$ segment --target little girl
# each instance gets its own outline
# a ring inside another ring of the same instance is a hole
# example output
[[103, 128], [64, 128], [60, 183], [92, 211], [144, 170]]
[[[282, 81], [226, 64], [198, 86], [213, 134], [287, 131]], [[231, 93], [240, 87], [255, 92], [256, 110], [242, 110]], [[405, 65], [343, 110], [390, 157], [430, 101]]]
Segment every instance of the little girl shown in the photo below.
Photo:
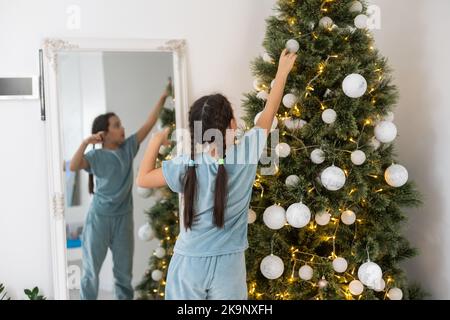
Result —
[[[248, 246], [247, 237], [247, 217], [257, 165], [266, 143], [268, 133], [279, 107], [288, 75], [296, 60], [297, 56], [284, 50], [281, 55], [274, 85], [269, 96], [265, 107], [254, 128], [248, 131], [238, 145], [234, 144], [234, 132], [236, 124], [230, 102], [223, 96], [219, 94], [202, 97], [193, 104], [189, 113], [189, 124], [191, 139], [191, 154], [181, 155], [170, 160], [162, 162], [162, 168], [154, 168], [160, 145], [168, 143], [168, 129], [158, 133], [150, 140], [137, 177], [137, 183], [140, 187], [153, 188], [167, 185], [172, 191], [184, 194], [184, 210], [180, 218], [181, 227], [170, 263], [167, 276], [165, 294], [166, 299], [205, 299], [224, 300], [247, 299], [245, 252]], [[196, 145], [210, 143], [208, 152], [196, 153]]]
[[[92, 124], [92, 135], [85, 139], [73, 157], [70, 164], [70, 171], [76, 171], [84, 168], [89, 174], [89, 192], [94, 195], [86, 218], [82, 237], [83, 271], [80, 294], [80, 299], [97, 299], [99, 282], [99, 272], [109, 247], [111, 249], [113, 261], [113, 272], [115, 280], [115, 294], [118, 299], [133, 299], [134, 293], [131, 283], [132, 277], [132, 263], [134, 247], [132, 186], [133, 182], [133, 160], [139, 150], [139, 145], [146, 137], [158, 119], [159, 114], [169, 93], [171, 86], [170, 82], [143, 126], [135, 133], [125, 140], [125, 131], [118, 116], [111, 112], [97, 116]], [[94, 149], [84, 154], [85, 150], [92, 143], [94, 148], [96, 143], [102, 143], [102, 149]], [[94, 185], [93, 176], [95, 176], [96, 189], [94, 193]]]

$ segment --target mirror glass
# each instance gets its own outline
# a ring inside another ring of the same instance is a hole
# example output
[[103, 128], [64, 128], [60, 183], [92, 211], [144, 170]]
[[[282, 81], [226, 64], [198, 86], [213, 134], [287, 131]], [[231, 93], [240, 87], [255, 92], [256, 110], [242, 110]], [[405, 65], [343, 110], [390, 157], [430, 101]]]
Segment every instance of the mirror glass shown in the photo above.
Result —
[[[132, 166], [133, 183], [131, 195], [133, 204], [131, 213], [119, 216], [106, 212], [100, 217], [88, 218], [94, 196], [88, 192], [89, 174], [85, 169], [70, 171], [70, 161], [84, 140], [90, 136], [94, 119], [100, 115], [111, 112], [115, 113], [124, 131], [124, 143], [144, 125], [155, 108], [162, 103], [160, 115], [164, 112], [174, 115], [174, 99], [170, 96], [162, 99], [173, 76], [173, 58], [171, 52], [135, 52], [75, 51], [59, 53], [57, 59], [57, 83], [63, 145], [65, 193], [65, 213], [67, 237], [67, 254], [69, 291], [71, 300], [83, 298], [92, 299], [126, 299], [133, 298], [129, 288], [135, 288], [143, 278], [150, 256], [157, 243], [139, 241], [137, 228], [148, 221], [145, 211], [155, 204], [156, 197], [150, 196], [146, 198], [134, 183], [139, 163], [143, 156], [148, 139], [153, 131], [161, 130], [161, 120], [157, 122], [133, 155]], [[89, 223], [89, 240], [82, 236], [88, 228]], [[85, 154], [93, 149], [93, 143], [85, 148]], [[112, 169], [107, 164], [101, 164], [104, 170]], [[102, 143], [94, 145], [96, 150], [102, 149]], [[88, 252], [89, 258], [82, 254]]]

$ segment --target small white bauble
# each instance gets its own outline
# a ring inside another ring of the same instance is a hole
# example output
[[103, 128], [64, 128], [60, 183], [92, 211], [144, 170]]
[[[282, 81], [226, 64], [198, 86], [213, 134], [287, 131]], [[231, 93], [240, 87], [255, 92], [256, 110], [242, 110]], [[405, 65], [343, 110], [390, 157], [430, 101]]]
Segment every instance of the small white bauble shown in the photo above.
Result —
[[313, 268], [308, 265], [303, 265], [299, 270], [299, 276], [302, 280], [306, 280], [307, 281], [311, 279], [312, 279], [313, 275]]
[[159, 154], [162, 155], [166, 153], [169, 148], [170, 150], [170, 147], [169, 146], [161, 145], [159, 149]]
[[358, 13], [362, 12], [363, 8], [363, 6], [360, 1], [355, 1], [353, 2], [352, 2], [350, 7], [349, 10], [349, 11], [353, 13], [354, 12], [358, 12]]
[[254, 210], [250, 209], [248, 211], [248, 224], [251, 224], [255, 222], [257, 217], [256, 212]]
[[302, 203], [295, 203], [291, 205], [290, 205], [286, 212], [286, 215], [287, 221], [292, 227], [297, 228], [301, 228], [305, 226], [309, 223], [311, 218], [311, 214], [310, 210], [307, 206]]
[[264, 101], [266, 101], [268, 99], [269, 93], [266, 91], [263, 90], [259, 92], [258, 93], [256, 96], [258, 98]]
[[153, 238], [154, 240], [154, 233], [151, 227], [148, 223], [146, 223], [139, 228], [138, 232], [138, 236], [140, 240], [145, 241], [151, 241]]
[[328, 282], [323, 276], [322, 279], [320, 279], [318, 283], [318, 287], [321, 289], [325, 288], [328, 284]]
[[[275, 130], [278, 124], [278, 120], [277, 117], [274, 117], [272, 125], [271, 131]], [[255, 126], [257, 122], [262, 113], [263, 112], [259, 112], [255, 117], [254, 122]]]
[[324, 16], [326, 17], [321, 18], [319, 22], [319, 26], [323, 28], [331, 28], [333, 25], [333, 21], [330, 17]]
[[364, 95], [367, 89], [367, 82], [365, 78], [361, 75], [356, 73], [352, 73], [354, 74], [347, 75], [344, 79], [342, 83], [342, 88], [344, 92], [348, 97], [353, 98], [358, 98]]
[[330, 221], [331, 218], [331, 214], [327, 212], [323, 211], [325, 212], [322, 212], [315, 214], [315, 220], [317, 224], [323, 226], [327, 225]]
[[155, 249], [155, 253], [154, 251], [156, 257], [160, 258], [160, 259], [164, 257], [166, 253], [165, 249], [161, 247], [159, 247]]
[[377, 292], [379, 292], [384, 291], [385, 287], [385, 281], [381, 278], [380, 280], [375, 283], [375, 285], [370, 287], [372, 289]]
[[387, 168], [384, 175], [386, 181], [390, 186], [395, 187], [400, 187], [404, 185], [408, 180], [408, 173], [407, 169], [403, 166], [398, 164], [393, 164]]
[[338, 257], [334, 259], [332, 263], [333, 267], [333, 268], [336, 272], [341, 273], [345, 272], [347, 269], [348, 265], [347, 260], [341, 257]]
[[384, 121], [393, 122], [395, 118], [395, 116], [393, 112], [389, 111], [386, 116], [383, 117], [383, 119]]
[[370, 140], [369, 145], [375, 150], [377, 150], [381, 145], [380, 141], [377, 140], [376, 137], [374, 137]]
[[350, 282], [349, 286], [349, 290], [352, 295], [359, 295], [363, 292], [364, 288], [363, 284], [358, 280], [354, 280]]
[[284, 269], [284, 264], [282, 260], [282, 259], [275, 255], [271, 254], [271, 255], [267, 256], [261, 261], [260, 268], [262, 274], [267, 278], [272, 280], [275, 279], [279, 278], [283, 273]]
[[160, 281], [163, 277], [163, 272], [160, 270], [157, 269], [152, 271], [151, 276], [154, 281]]
[[380, 142], [385, 143], [389, 143], [396, 139], [397, 133], [397, 129], [394, 123], [387, 121], [382, 121], [376, 125], [374, 132], [375, 132], [375, 136]]
[[289, 156], [291, 150], [290, 146], [286, 143], [279, 143], [275, 148], [275, 153], [276, 153], [278, 157], [285, 158]]
[[325, 123], [330, 124], [334, 123], [335, 122], [337, 117], [337, 113], [332, 109], [327, 109], [323, 111], [322, 115], [322, 119]]
[[263, 214], [263, 220], [266, 225], [271, 229], [276, 230], [281, 229], [286, 223], [286, 214], [285, 209], [280, 206], [276, 205], [269, 206], [271, 207], [266, 208]]
[[268, 63], [273, 63], [273, 60], [270, 55], [266, 52], [265, 52], [262, 57], [264, 59], [262, 60]]
[[310, 157], [312, 162], [316, 164], [320, 164], [324, 162], [325, 160], [325, 154], [323, 150], [319, 149], [314, 149], [311, 153]]
[[289, 93], [285, 95], [284, 96], [282, 100], [283, 105], [287, 108], [292, 108], [297, 102], [297, 98], [294, 94], [290, 93]]
[[275, 79], [271, 81], [270, 87], [273, 88], [275, 84]]
[[147, 198], [150, 197], [151, 193], [152, 193], [152, 189], [147, 188], [143, 188], [138, 186], [136, 189], [138, 195], [143, 198]]
[[299, 183], [300, 179], [297, 175], [291, 175], [286, 178], [285, 183], [288, 187], [293, 187], [297, 185]]
[[356, 216], [354, 212], [350, 210], [345, 210], [341, 215], [341, 220], [344, 224], [349, 225], [353, 224], [356, 220]]
[[286, 127], [291, 130], [295, 130], [300, 129], [305, 125], [308, 123], [304, 120], [300, 119], [295, 119], [288, 117], [290, 118], [286, 118], [283, 122]]
[[333, 165], [325, 169], [321, 174], [321, 182], [323, 186], [327, 189], [331, 191], [336, 191], [342, 188], [344, 185], [346, 181], [346, 177], [344, 171], [338, 167], [337, 167]]
[[403, 294], [402, 290], [396, 287], [392, 288], [388, 291], [388, 298], [391, 300], [402, 300], [403, 296]]
[[382, 271], [378, 264], [374, 263], [375, 262], [368, 261], [360, 266], [358, 270], [358, 279], [365, 285], [369, 287], [373, 287], [378, 284], [378, 283], [382, 277]]
[[253, 84], [254, 89], [258, 91], [264, 90], [263, 89], [263, 84], [261, 80], [259, 79], [254, 79]]
[[291, 39], [286, 42], [286, 47], [290, 53], [295, 53], [299, 50], [300, 46], [297, 40], [293, 39]]
[[368, 27], [368, 16], [367, 16], [364, 14], [359, 14], [354, 20], [354, 22], [355, 26], [359, 29], [364, 29]]
[[358, 165], [362, 165], [366, 160], [366, 156], [364, 152], [360, 150], [357, 150], [351, 153], [351, 160], [353, 164]]

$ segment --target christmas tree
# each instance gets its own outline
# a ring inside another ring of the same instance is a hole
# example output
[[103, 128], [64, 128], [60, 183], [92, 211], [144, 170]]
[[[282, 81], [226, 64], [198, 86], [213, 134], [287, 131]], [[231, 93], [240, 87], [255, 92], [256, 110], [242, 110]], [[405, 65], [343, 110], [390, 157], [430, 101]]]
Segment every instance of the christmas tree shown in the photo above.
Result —
[[253, 126], [255, 116], [263, 109], [277, 69], [278, 58], [284, 47], [298, 55], [296, 63], [288, 79], [283, 100], [273, 126], [277, 144], [272, 144], [269, 136], [267, 151], [269, 156], [276, 155], [279, 160], [270, 166], [261, 164], [254, 186], [249, 221], [247, 260], [249, 299], [413, 299], [423, 297], [419, 286], [409, 284], [400, 264], [403, 260], [414, 256], [416, 251], [401, 234], [401, 227], [407, 219], [401, 208], [420, 205], [420, 195], [408, 177], [407, 169], [397, 162], [392, 143], [398, 134], [392, 111], [398, 99], [397, 89], [392, 83], [388, 63], [375, 48], [373, 38], [367, 26], [367, 3], [350, 0], [279, 0], [276, 6], [276, 15], [268, 18], [266, 35], [263, 43], [266, 53], [253, 62], [254, 83], [255, 91], [247, 94], [244, 103], [247, 127]]
[[[139, 299], [152, 300], [164, 299], [165, 285], [165, 280], [169, 263], [172, 256], [177, 236], [179, 232], [178, 218], [179, 206], [179, 198], [178, 194], [171, 191], [168, 187], [164, 187], [145, 196], [152, 194], [158, 197], [157, 203], [146, 211], [149, 221], [139, 229], [139, 239], [146, 241], [150, 241], [156, 237], [160, 242], [159, 246], [154, 250], [152, 255], [149, 260], [149, 266], [141, 281], [136, 288], [139, 294]], [[175, 111], [165, 108], [161, 112], [160, 119], [161, 127], [170, 127], [175, 130]], [[170, 147], [162, 147], [157, 160], [157, 166], [161, 166], [162, 160], [168, 160], [172, 157], [174, 146]], [[144, 194], [149, 191], [141, 190]]]

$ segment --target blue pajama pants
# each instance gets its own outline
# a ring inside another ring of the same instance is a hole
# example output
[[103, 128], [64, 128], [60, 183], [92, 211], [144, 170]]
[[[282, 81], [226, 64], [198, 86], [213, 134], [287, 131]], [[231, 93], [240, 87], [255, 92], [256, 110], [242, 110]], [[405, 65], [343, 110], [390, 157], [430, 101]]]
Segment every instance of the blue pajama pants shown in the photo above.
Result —
[[83, 230], [82, 253], [83, 272], [81, 283], [80, 298], [83, 300], [93, 300], [97, 299], [99, 283], [99, 273], [109, 247], [112, 253], [115, 293], [117, 299], [122, 300], [126, 300], [133, 299], [134, 293], [131, 283], [132, 277], [132, 264], [134, 247], [133, 222], [133, 213], [116, 216], [99, 215], [89, 211]]
[[170, 262], [166, 282], [165, 295], [165, 299], [170, 300], [247, 300], [247, 294], [246, 272], [245, 257], [245, 251], [241, 252], [215, 256], [201, 257], [192, 257], [174, 253]]

